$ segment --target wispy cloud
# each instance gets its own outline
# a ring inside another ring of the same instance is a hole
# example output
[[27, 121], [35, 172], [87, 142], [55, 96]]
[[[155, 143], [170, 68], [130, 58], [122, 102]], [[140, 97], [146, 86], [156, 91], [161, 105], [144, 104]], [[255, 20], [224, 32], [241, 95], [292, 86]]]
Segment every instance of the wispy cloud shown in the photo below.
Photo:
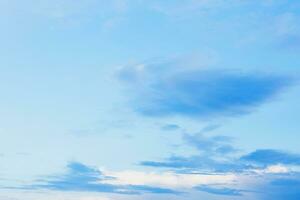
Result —
[[[186, 144], [197, 149], [197, 154], [190, 156], [175, 156], [173, 155], [161, 161], [144, 161], [140, 164], [144, 166], [163, 168], [167, 168], [191, 171], [230, 172], [240, 172], [252, 170], [259, 170], [266, 168], [265, 172], [287, 172], [286, 168], [282, 168], [281, 165], [296, 166], [300, 166], [300, 155], [279, 150], [273, 149], [258, 149], [247, 154], [241, 155], [241, 152], [232, 145], [232, 138], [224, 136], [205, 136], [202, 134], [189, 135], [185, 134], [183, 138]], [[272, 169], [268, 167], [273, 166]]]
[[[232, 138], [221, 136], [205, 136], [200, 133], [193, 135], [184, 135], [184, 140], [187, 145], [191, 145], [198, 150], [198, 154], [193, 156], [172, 156], [162, 161], [143, 161], [141, 165], [150, 167], [175, 170], [176, 173], [190, 174], [207, 173], [232, 174], [236, 176], [234, 184], [232, 183], [215, 184], [211, 183], [196, 185], [194, 189], [216, 195], [231, 196], [241, 196], [247, 193], [253, 193], [259, 199], [273, 199], [277, 200], [288, 199], [290, 193], [292, 200], [299, 196], [298, 187], [297, 185], [300, 181], [297, 170], [296, 166], [300, 167], [300, 155], [273, 149], [260, 149], [241, 156], [241, 152], [237, 152], [232, 144]], [[230, 151], [220, 152], [219, 148], [230, 146]], [[296, 183], [290, 189], [288, 184]], [[275, 191], [276, 195], [272, 192]]]
[[206, 136], [200, 133], [194, 135], [186, 134], [183, 135], [183, 139], [188, 146], [193, 147], [197, 150], [197, 154], [190, 156], [172, 156], [168, 158], [163, 161], [144, 161], [140, 163], [144, 166], [167, 168], [191, 171], [220, 172], [227, 172], [242, 171], [248, 168], [248, 164], [241, 162], [236, 162], [234, 155], [239, 151], [234, 147], [232, 145], [232, 138], [224, 136]]
[[165, 125], [164, 125], [160, 128], [165, 131], [170, 131], [179, 130], [180, 128], [181, 127], [175, 124], [167, 124]]
[[156, 171], [146, 172], [140, 171], [129, 170], [125, 171], [105, 171], [105, 174], [115, 177], [115, 179], [110, 179], [104, 182], [110, 183], [116, 185], [146, 185], [160, 187], [170, 188], [178, 190], [191, 189], [195, 187], [200, 185], [215, 184], [231, 184], [235, 182], [238, 177], [236, 175], [228, 173], [229, 174], [204, 174], [206, 173], [200, 174], [191, 174], [177, 173], [173, 171]]
[[232, 140], [234, 140], [230, 137], [224, 136], [212, 136], [208, 137], [200, 133], [196, 134], [197, 135], [184, 134], [183, 138], [187, 143], [187, 144], [195, 147], [199, 151], [211, 156], [216, 155], [223, 155], [229, 153], [233, 153], [237, 151], [231, 144]]
[[221, 125], [219, 124], [213, 124], [206, 126], [202, 128], [200, 132], [203, 133], [205, 133], [213, 131], [221, 127]]
[[[208, 193], [213, 195], [226, 196], [243, 196], [247, 193], [252, 193], [256, 195], [257, 199], [268, 200], [282, 200], [287, 199], [296, 200], [299, 196], [300, 182], [299, 173], [286, 170], [284, 166], [274, 165], [270, 165], [266, 168], [259, 168], [252, 166], [247, 169], [245, 168], [240, 171], [231, 171], [235, 166], [228, 166], [227, 168], [221, 167], [223, 171], [215, 172], [211, 169], [205, 173], [197, 164], [193, 170], [184, 172], [176, 171], [159, 171], [153, 172], [131, 171], [101, 171], [96, 168], [90, 167], [78, 162], [72, 162], [67, 165], [67, 170], [65, 174], [48, 176], [41, 179], [35, 184], [17, 188], [15, 189], [38, 190], [45, 190], [65, 192], [95, 192], [132, 195], [149, 193], [158, 194], [181, 194], [187, 191], [199, 191]], [[211, 163], [211, 165], [216, 167], [219, 163]], [[204, 161], [200, 157], [199, 162]], [[163, 167], [161, 164], [155, 167]], [[180, 168], [182, 166], [171, 166]], [[236, 162], [242, 162], [240, 159]], [[187, 162], [183, 160], [179, 162]]]
[[287, 199], [295, 200], [300, 198], [300, 178], [299, 174], [300, 160], [300, 155], [274, 149], [259, 149], [244, 155], [240, 155], [234, 151], [218, 152], [219, 147], [228, 145], [234, 149], [231, 143], [232, 139], [227, 137], [219, 136], [204, 137], [203, 135], [184, 135], [186, 143], [195, 147], [199, 153], [193, 156], [172, 156], [160, 162], [154, 161], [145, 161], [140, 164], [150, 167], [175, 170], [176, 173], [182, 174], [208, 173], [231, 174], [236, 176], [233, 183], [215, 184], [211, 183], [196, 185], [194, 189], [204, 192], [216, 195], [231, 196], [242, 196], [246, 193], [252, 193], [258, 200], [282, 200]]
[[244, 170], [247, 166], [244, 165], [230, 160], [218, 160], [204, 156], [199, 155], [197, 156], [191, 156], [187, 157], [183, 156], [172, 156], [162, 161], [142, 161], [140, 164], [144, 166], [152, 167], [165, 168], [180, 170], [184, 170], [186, 172], [200, 171], [201, 172], [229, 172], [240, 171]]
[[102, 181], [114, 179], [114, 177], [105, 176], [102, 172], [97, 169], [93, 168], [77, 162], [72, 162], [67, 165], [67, 173], [62, 175], [58, 175], [47, 177], [38, 181], [42, 183], [24, 187], [26, 189], [46, 189], [50, 190], [63, 191], [100, 192], [110, 193], [127, 194], [153, 193], [157, 193], [161, 194], [163, 193], [170, 194], [174, 194], [179, 193], [173, 190], [165, 188], [146, 186], [148, 185], [116, 185], [104, 183]]
[[230, 188], [218, 187], [207, 186], [203, 185], [205, 186], [199, 186], [195, 187], [195, 189], [209, 193], [218, 195], [231, 196], [242, 196], [242, 194], [243, 190], [234, 189]]

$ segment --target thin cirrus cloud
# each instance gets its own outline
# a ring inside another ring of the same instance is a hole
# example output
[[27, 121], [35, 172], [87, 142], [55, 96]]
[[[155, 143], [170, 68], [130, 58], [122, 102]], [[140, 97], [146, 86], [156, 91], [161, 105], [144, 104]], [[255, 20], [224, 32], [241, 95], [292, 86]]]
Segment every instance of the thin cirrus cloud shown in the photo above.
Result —
[[197, 156], [191, 156], [187, 157], [181, 156], [172, 156], [168, 158], [163, 161], [142, 161], [140, 164], [143, 166], [159, 168], [175, 169], [179, 171], [183, 170], [185, 172], [189, 173], [194, 171], [209, 172], [235, 172], [245, 170], [243, 169], [248, 168], [247, 165], [228, 160], [218, 160], [211, 158], [209, 158], [209, 156], [195, 155]]
[[161, 125], [161, 130], [166, 131], [173, 131], [181, 129], [179, 128], [181, 127], [175, 124], [167, 124], [162, 126]]
[[145, 185], [116, 185], [104, 183], [100, 181], [106, 181], [115, 178], [113, 177], [105, 176], [102, 172], [98, 170], [78, 162], [72, 162], [67, 165], [68, 170], [66, 174], [47, 177], [39, 182], [41, 183], [29, 186], [25, 186], [24, 188], [34, 190], [43, 189], [57, 191], [68, 191], [91, 192], [102, 192], [106, 193], [129, 194], [156, 193], [159, 194], [179, 194], [179, 192], [170, 189], [157, 187], [153, 187]]
[[202, 191], [203, 191], [208, 193], [217, 195], [232, 196], [242, 196], [242, 194], [243, 190], [234, 189], [230, 188], [221, 187], [217, 188], [219, 187], [215, 187], [209, 186], [201, 185], [194, 188], [197, 190]]
[[249, 73], [231, 70], [223, 70], [193, 69], [186, 67], [178, 66], [175, 61], [167, 62], [143, 64], [121, 68], [118, 78], [126, 82], [131, 96], [131, 105], [134, 111], [146, 116], [160, 117], [167, 116], [179, 116], [203, 118], [207, 118], [227, 116], [236, 116], [250, 112], [260, 105], [270, 100], [293, 81], [289, 78], [284, 76], [279, 76], [262, 73]]
[[190, 146], [196, 147], [195, 148], [199, 151], [204, 153], [207, 155], [209, 154], [210, 156], [215, 155], [224, 155], [229, 153], [233, 153], [237, 151], [239, 151], [231, 145], [233, 139], [231, 137], [225, 136], [212, 136], [208, 137], [203, 134], [199, 133], [194, 135], [184, 134], [183, 138], [186, 143]]
[[224, 136], [216, 136], [206, 137], [200, 134], [195, 135], [183, 135], [184, 139], [187, 145], [193, 146], [197, 149], [198, 153], [192, 156], [172, 156], [162, 161], [142, 161], [140, 164], [144, 166], [164, 168], [183, 169], [188, 171], [203, 170], [217, 172], [241, 172], [247, 170], [265, 167], [279, 164], [300, 166], [300, 155], [279, 150], [273, 149], [257, 149], [257, 150], [241, 156], [237, 154], [239, 152], [231, 143], [232, 139]]

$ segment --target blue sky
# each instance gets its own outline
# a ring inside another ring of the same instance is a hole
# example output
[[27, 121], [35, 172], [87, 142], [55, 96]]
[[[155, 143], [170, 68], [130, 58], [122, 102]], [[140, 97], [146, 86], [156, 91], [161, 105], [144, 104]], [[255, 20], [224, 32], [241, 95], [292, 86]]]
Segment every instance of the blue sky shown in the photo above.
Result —
[[196, 200], [200, 199], [213, 200], [295, 200], [300, 198], [300, 164], [299, 129], [300, 108], [298, 104], [300, 97], [299, 74], [300, 34], [300, 2], [289, 0], [174, 0], [158, 1], [134, 0], [39, 0], [0, 0], [0, 96], [0, 199], [7, 200], [145, 200]]

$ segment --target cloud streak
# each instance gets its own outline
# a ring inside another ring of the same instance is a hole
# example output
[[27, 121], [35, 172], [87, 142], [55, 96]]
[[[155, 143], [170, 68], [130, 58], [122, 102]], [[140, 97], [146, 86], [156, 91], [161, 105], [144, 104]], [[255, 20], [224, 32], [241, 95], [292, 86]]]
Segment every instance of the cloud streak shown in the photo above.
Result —
[[141, 162], [141, 165], [151, 167], [156, 167], [176, 169], [182, 170], [193, 171], [198, 171], [202, 170], [212, 172], [226, 172], [233, 171], [231, 172], [241, 171], [249, 168], [248, 164], [242, 162], [238, 162], [232, 158], [238, 151], [235, 147], [232, 146], [232, 138], [225, 136], [207, 136], [201, 133], [192, 135], [190, 134], [184, 134], [183, 139], [186, 145], [190, 147], [194, 147], [197, 151], [196, 155], [188, 156], [172, 156], [162, 161], [145, 161]]
[[23, 188], [30, 189], [44, 189], [58, 191], [69, 191], [92, 192], [103, 192], [107, 193], [128, 194], [155, 193], [160, 194], [177, 194], [178, 192], [170, 189], [157, 187], [153, 187], [145, 185], [116, 185], [105, 183], [102, 181], [114, 179], [114, 177], [105, 176], [102, 172], [98, 170], [77, 162], [72, 162], [67, 165], [68, 170], [66, 174], [62, 175], [55, 176], [51, 176], [44, 179], [40, 180], [41, 183], [25, 187]]
[[242, 191], [244, 190], [240, 190], [234, 189], [221, 187], [217, 188], [219, 187], [202, 186], [198, 186], [196, 187], [195, 188], [195, 189], [212, 194], [218, 195], [229, 196], [242, 196]]

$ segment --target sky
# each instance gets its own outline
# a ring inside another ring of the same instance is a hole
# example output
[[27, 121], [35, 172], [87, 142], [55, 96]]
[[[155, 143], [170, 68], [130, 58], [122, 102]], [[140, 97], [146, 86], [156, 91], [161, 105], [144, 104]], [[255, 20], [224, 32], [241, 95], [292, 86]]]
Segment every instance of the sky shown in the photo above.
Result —
[[290, 0], [74, 0], [0, 0], [0, 137], [0, 200], [211, 200], [300, 200], [300, 148], [299, 144], [300, 116], [300, 59], [300, 2]]

